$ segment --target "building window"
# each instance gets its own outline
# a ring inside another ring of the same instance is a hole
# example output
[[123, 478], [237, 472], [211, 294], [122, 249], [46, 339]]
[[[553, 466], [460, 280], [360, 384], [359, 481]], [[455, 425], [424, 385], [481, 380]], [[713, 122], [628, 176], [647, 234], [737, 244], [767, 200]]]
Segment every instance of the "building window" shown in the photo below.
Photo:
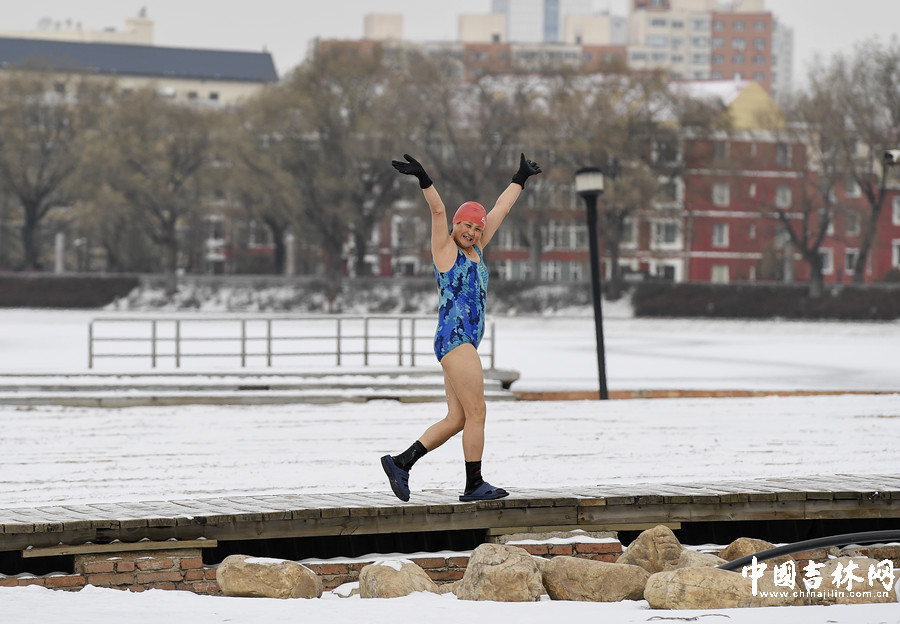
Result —
[[792, 203], [792, 191], [790, 186], [786, 185], [780, 185], [776, 187], [775, 203], [778, 208], [789, 208]]
[[715, 30], [724, 30], [726, 26], [724, 21], [720, 20], [714, 20], [712, 23], [712, 29]]
[[725, 60], [724, 61], [724, 56], [719, 54], [715, 54], [711, 56], [711, 64], [714, 65], [719, 65], [724, 64]]
[[819, 253], [822, 263], [822, 270], [823, 274], [830, 275], [834, 273], [834, 256], [833, 249], [827, 248], [820, 248]]
[[550, 221], [546, 231], [547, 248], [552, 249], [575, 249], [579, 248], [584, 249], [587, 245], [587, 231], [585, 226], [580, 226], [575, 224]]
[[851, 177], [847, 179], [845, 187], [845, 197], [861, 197], [861, 188], [857, 182], [855, 178]]
[[754, 182], [749, 184], [748, 191], [748, 196], [752, 198], [757, 196], [757, 184]]
[[637, 244], [637, 229], [635, 221], [630, 218], [626, 218], [623, 223], [623, 229], [620, 244], [623, 247], [634, 248]]
[[759, 83], [765, 82], [765, 74], [760, 72], [754, 72], [752, 76], [753, 76], [753, 80]]
[[732, 48], [739, 50], [744, 50], [746, 46], [746, 41], [742, 38], [736, 38], [732, 40]]
[[900, 195], [895, 195], [892, 200], [892, 225], [900, 225]]
[[861, 223], [860, 214], [857, 212], [847, 212], [845, 215], [845, 234], [848, 236], [858, 236], [861, 232]]
[[709, 55], [705, 54], [693, 54], [691, 58], [692, 64], [697, 65], [709, 65]]
[[251, 220], [248, 225], [248, 247], [272, 247], [273, 245], [272, 237], [270, 229], [260, 224], [255, 220]]
[[726, 207], [730, 205], [730, 185], [727, 183], [714, 183], [712, 191], [712, 201], [715, 206]]
[[676, 281], [678, 277], [679, 272], [675, 264], [667, 263], [658, 263], [655, 267], [655, 274], [657, 278], [667, 281]]
[[758, 21], [755, 21], [753, 26], [755, 31], [766, 31], [767, 29], [767, 24], [765, 21], [761, 20], [756, 20]]
[[729, 155], [729, 143], [726, 141], [713, 141], [713, 159], [719, 162], [727, 160]]
[[761, 55], [753, 55], [752, 60], [753, 64], [760, 65], [765, 65], [766, 63], [766, 57]]
[[857, 249], [846, 249], [845, 253], [844, 272], [851, 275], [855, 272], [856, 263], [859, 257], [859, 253]]
[[715, 37], [717, 38], [712, 38], [711, 43], [711, 47], [715, 49], [716, 48], [720, 48], [725, 47], [725, 41], [723, 38]]
[[733, 24], [733, 29], [736, 31], [744, 31], [746, 28], [745, 22], [741, 21], [735, 21]]
[[668, 37], [663, 35], [649, 35], [647, 38], [647, 45], [650, 47], [659, 48], [668, 47], [669, 43]]
[[631, 60], [634, 61], [642, 61], [647, 59], [647, 54], [643, 52], [632, 52], [630, 56]]
[[729, 228], [728, 224], [718, 223], [713, 224], [712, 241], [712, 245], [715, 247], [724, 248], [729, 246]]
[[685, 26], [684, 22], [680, 20], [673, 20], [671, 23], [671, 27], [674, 29], [683, 29]]
[[189, 91], [187, 94], [187, 98], [190, 100], [196, 100], [198, 97], [198, 93], [195, 91]]
[[752, 240], [756, 238], [756, 226], [753, 224], [751, 224], [748, 229], [748, 238]]
[[767, 46], [766, 44], [766, 40], [762, 38], [754, 38], [753, 41], [753, 45], [756, 50], [761, 51], [766, 50]]
[[651, 249], [681, 249], [681, 235], [679, 223], [672, 221], [655, 221], [652, 225], [652, 232]]
[[834, 225], [834, 214], [829, 212], [824, 209], [820, 209], [818, 212], [820, 222], [827, 222], [826, 231], [826, 235], [830, 236], [834, 236], [835, 232]]
[[217, 92], [210, 92], [209, 95], [209, 100], [215, 101], [219, 100], [219, 93]]
[[670, 40], [672, 50], [673, 49], [677, 49], [681, 48], [684, 44], [684, 39], [679, 37], [672, 37]]
[[900, 240], [892, 240], [892, 262], [891, 260], [892, 267], [900, 267]]
[[699, 31], [706, 31], [710, 30], [710, 22], [705, 19], [692, 19], [691, 24], [692, 30]]
[[741, 65], [745, 63], [745, 56], [741, 54], [737, 54], [732, 56], [732, 64], [737, 65]]
[[776, 165], [789, 166], [791, 163], [791, 146], [783, 143], [778, 143], [776, 146]]
[[692, 46], [696, 48], [705, 48], [709, 47], [710, 43], [709, 38], [705, 37], [694, 37], [691, 41]]
[[545, 281], [560, 281], [562, 277], [562, 263], [557, 261], [541, 262], [541, 279]]
[[729, 283], [729, 267], [726, 265], [713, 265], [711, 271], [711, 283]]
[[652, 18], [649, 24], [653, 27], [665, 27], [669, 24], [665, 18]]

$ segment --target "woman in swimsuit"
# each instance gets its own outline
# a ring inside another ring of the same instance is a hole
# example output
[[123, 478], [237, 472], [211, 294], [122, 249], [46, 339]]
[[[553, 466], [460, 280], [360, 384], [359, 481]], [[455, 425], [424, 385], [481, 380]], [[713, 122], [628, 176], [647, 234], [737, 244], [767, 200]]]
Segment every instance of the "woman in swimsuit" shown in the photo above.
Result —
[[434, 343], [435, 354], [443, 369], [448, 408], [446, 417], [433, 425], [403, 453], [395, 456], [385, 455], [381, 462], [394, 493], [402, 500], [409, 501], [408, 472], [417, 460], [427, 452], [436, 449], [461, 430], [466, 472], [466, 485], [460, 501], [489, 500], [507, 496], [508, 492], [484, 481], [481, 474], [486, 409], [484, 395], [484, 381], [481, 360], [476, 350], [484, 333], [485, 298], [488, 278], [482, 251], [493, 236], [524, 188], [527, 178], [542, 171], [537, 164], [521, 155], [519, 168], [509, 185], [498, 198], [490, 212], [477, 202], [464, 202], [453, 217], [452, 230], [448, 231], [445, 207], [429, 176], [417, 160], [405, 153], [405, 161], [392, 161], [392, 165], [401, 173], [416, 176], [432, 214], [432, 253], [439, 294], [439, 318]]

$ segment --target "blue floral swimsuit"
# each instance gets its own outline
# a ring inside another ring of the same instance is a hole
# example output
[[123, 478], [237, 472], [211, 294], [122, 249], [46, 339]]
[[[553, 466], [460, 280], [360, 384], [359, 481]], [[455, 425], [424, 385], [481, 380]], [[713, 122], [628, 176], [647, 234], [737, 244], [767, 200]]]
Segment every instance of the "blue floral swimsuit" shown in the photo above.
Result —
[[484, 334], [485, 299], [488, 282], [488, 274], [481, 249], [475, 246], [481, 262], [477, 263], [470, 260], [458, 248], [458, 255], [455, 263], [447, 272], [442, 273], [434, 266], [439, 292], [439, 310], [438, 323], [434, 341], [434, 350], [439, 361], [455, 347], [468, 343], [477, 348]]

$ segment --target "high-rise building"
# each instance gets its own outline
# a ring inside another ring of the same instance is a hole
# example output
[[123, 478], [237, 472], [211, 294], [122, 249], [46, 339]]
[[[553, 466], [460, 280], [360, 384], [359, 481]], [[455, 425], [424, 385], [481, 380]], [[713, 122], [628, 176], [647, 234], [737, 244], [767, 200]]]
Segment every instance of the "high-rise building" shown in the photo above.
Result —
[[368, 14], [364, 16], [364, 38], [368, 40], [380, 41], [389, 40], [402, 40], [403, 36], [403, 16], [400, 14]]
[[634, 69], [661, 69], [669, 72], [674, 79], [754, 80], [773, 96], [790, 91], [793, 41], [790, 30], [779, 26], [772, 13], [765, 9], [764, 0], [632, 0], [628, 20], [628, 66]]
[[566, 17], [572, 15], [588, 15], [592, 13], [592, 0], [492, 0], [492, 13], [505, 15], [508, 41], [517, 43], [558, 42], [563, 40], [563, 31]]
[[776, 100], [789, 95], [792, 89], [793, 77], [793, 29], [786, 26], [776, 20], [774, 25], [772, 51], [772, 88], [771, 93]]

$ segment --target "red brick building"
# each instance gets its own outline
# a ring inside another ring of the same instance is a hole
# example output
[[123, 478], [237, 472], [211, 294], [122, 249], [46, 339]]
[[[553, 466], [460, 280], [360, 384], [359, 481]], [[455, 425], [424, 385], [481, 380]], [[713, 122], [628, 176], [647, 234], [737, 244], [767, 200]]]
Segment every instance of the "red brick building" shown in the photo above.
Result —
[[[803, 208], [804, 187], [816, 170], [807, 171], [805, 145], [787, 143], [782, 135], [756, 127], [759, 111], [778, 112], [771, 98], [755, 82], [702, 82], [690, 86], [699, 92], [723, 98], [737, 130], [729, 135], [684, 137], [682, 147], [685, 170], [673, 186], [668, 200], [640, 210], [628, 219], [620, 251], [620, 265], [628, 272], [678, 281], [713, 282], [806, 282], [811, 270], [791, 241], [775, 212], [779, 208], [788, 215], [794, 229], [800, 229], [805, 217], [809, 231], [818, 227], [818, 211]], [[535, 239], [519, 229], [526, 226], [520, 222], [503, 227], [486, 252], [490, 268], [499, 277], [508, 279], [583, 280], [589, 274], [587, 233], [581, 201], [572, 196], [570, 205], [543, 209], [547, 219], [541, 223], [543, 245], [538, 262], [526, 241]], [[820, 248], [825, 283], [847, 283], [853, 280], [854, 265], [870, 208], [856, 184], [848, 183], [835, 190], [837, 210]], [[889, 189], [864, 277], [865, 283], [881, 280], [890, 269], [900, 267], [900, 187]], [[426, 237], [427, 226], [413, 206], [404, 221], [406, 245], [384, 242], [404, 251], [400, 272], [396, 257], [392, 265], [393, 274], [427, 274], [431, 269]], [[607, 277], [611, 262], [601, 243], [602, 274]], [[383, 276], [386, 265], [380, 253], [378, 267]], [[396, 226], [385, 234], [402, 235]]]

